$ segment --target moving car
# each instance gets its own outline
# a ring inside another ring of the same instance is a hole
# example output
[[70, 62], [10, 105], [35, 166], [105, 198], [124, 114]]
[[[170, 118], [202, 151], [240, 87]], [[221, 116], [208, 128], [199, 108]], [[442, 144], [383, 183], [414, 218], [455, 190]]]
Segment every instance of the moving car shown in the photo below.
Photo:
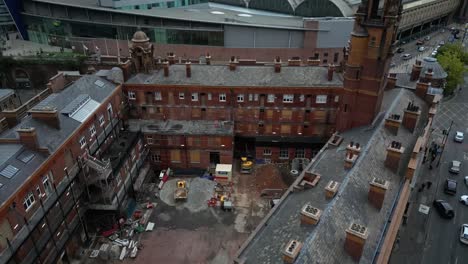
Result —
[[465, 186], [466, 184], [468, 187], [468, 176], [465, 176], [464, 178], [465, 182]]
[[403, 60], [408, 60], [412, 58], [412, 55], [410, 54], [404, 54], [401, 56]]
[[460, 234], [460, 242], [466, 244], [468, 244], [468, 224], [462, 224]]
[[460, 172], [461, 162], [456, 160], [454, 160], [450, 163], [449, 172], [457, 174]]
[[459, 143], [463, 142], [464, 138], [464, 133], [459, 131], [458, 130], [455, 134], [454, 141], [457, 142], [461, 142]]
[[462, 195], [459, 200], [462, 204], [467, 205], [468, 205], [468, 195]]
[[403, 53], [405, 51], [404, 48], [400, 47], [395, 51], [398, 53]]
[[455, 195], [456, 194], [457, 186], [457, 181], [449, 179], [448, 178], [445, 182], [444, 188], [444, 192], [447, 194], [451, 195]]
[[445, 45], [445, 42], [444, 41], [440, 41], [439, 44], [441, 46]]
[[418, 49], [419, 52], [422, 52], [426, 50], [427, 49], [423, 46], [420, 46]]
[[455, 214], [453, 208], [447, 201], [441, 200], [434, 200], [433, 205], [436, 209], [438, 213], [439, 213], [441, 217], [449, 219], [453, 218]]
[[437, 51], [433, 51], [431, 54], [432, 57], [436, 57], [437, 53]]

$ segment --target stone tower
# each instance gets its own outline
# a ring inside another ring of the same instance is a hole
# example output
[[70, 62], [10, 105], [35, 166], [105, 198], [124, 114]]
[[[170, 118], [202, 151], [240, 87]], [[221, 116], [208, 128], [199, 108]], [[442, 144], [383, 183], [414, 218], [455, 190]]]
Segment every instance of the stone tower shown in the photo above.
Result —
[[147, 73], [153, 69], [154, 61], [153, 56], [154, 48], [153, 44], [151, 44], [149, 39], [146, 34], [142, 31], [138, 31], [134, 33], [131, 42], [131, 46], [129, 47], [131, 58], [137, 72], [143, 72]]
[[345, 55], [344, 89], [337, 117], [337, 131], [343, 131], [358, 126], [369, 125], [380, 111], [384, 89], [387, 78], [390, 63], [394, 53], [394, 44], [402, 7], [401, 0], [362, 0], [356, 14], [354, 26], [351, 36], [349, 47]]

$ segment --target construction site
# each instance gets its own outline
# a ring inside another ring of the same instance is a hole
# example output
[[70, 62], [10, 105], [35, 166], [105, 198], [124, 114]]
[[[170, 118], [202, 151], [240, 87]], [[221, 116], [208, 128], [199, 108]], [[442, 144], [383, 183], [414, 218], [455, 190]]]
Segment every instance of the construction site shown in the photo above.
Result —
[[[126, 218], [122, 217], [107, 230], [96, 230], [88, 248], [83, 250], [83, 260], [87, 263], [104, 263], [115, 260], [131, 263], [136, 261], [140, 263], [229, 263], [233, 261], [235, 253], [253, 230], [274, 205], [272, 201], [280, 197], [287, 188], [287, 182], [294, 179], [287, 164], [254, 164], [253, 160], [246, 164], [241, 160], [234, 164], [218, 164], [217, 169], [200, 177], [186, 177], [174, 175], [170, 169], [155, 173], [150, 173], [135, 193], [136, 203], [134, 211]], [[232, 170], [228, 174], [220, 173], [228, 179], [218, 179], [220, 169]]]

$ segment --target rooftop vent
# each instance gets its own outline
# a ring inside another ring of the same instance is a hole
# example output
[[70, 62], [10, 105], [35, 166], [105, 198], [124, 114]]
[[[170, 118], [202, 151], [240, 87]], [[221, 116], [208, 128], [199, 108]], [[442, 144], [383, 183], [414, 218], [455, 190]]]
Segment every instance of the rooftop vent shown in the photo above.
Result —
[[299, 254], [300, 251], [302, 247], [302, 243], [296, 240], [290, 240], [286, 246], [283, 251], [283, 260], [287, 263], [294, 263], [294, 262]]
[[9, 179], [16, 175], [19, 170], [19, 169], [15, 167], [12, 165], [7, 165], [1, 172], [0, 170], [0, 175], [1, 175]]
[[101, 88], [104, 87], [105, 83], [104, 82], [100, 80], [96, 80], [94, 83], [95, 85]]
[[310, 224], [315, 225], [319, 222], [322, 212], [320, 209], [316, 208], [309, 204], [307, 204], [303, 206], [301, 212], [301, 223], [306, 224]]
[[33, 159], [35, 155], [34, 153], [28, 151], [23, 151], [19, 156], [18, 154], [17, 159], [23, 162], [23, 163], [27, 163]]

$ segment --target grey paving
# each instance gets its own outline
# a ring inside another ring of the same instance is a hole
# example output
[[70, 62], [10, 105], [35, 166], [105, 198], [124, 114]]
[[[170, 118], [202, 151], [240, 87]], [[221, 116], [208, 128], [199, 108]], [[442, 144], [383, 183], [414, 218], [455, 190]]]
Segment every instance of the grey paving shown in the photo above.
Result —
[[[353, 222], [364, 224], [369, 229], [369, 234], [360, 263], [372, 263], [376, 255], [379, 243], [400, 189], [404, 171], [404, 166], [409, 160], [409, 156], [417, 136], [402, 127], [397, 136], [390, 134], [383, 126], [383, 120], [373, 128], [363, 127], [343, 133], [344, 141], [338, 148], [329, 147], [310, 170], [317, 172], [322, 175], [319, 185], [314, 188], [303, 191], [290, 193], [280, 205], [241, 254], [240, 259], [245, 258], [247, 263], [283, 263], [281, 251], [290, 239], [296, 239], [305, 243], [296, 263], [355, 263], [344, 250], [345, 229]], [[383, 108], [389, 113], [402, 113], [410, 100], [414, 100], [422, 109], [422, 115], [427, 114], [427, 109], [422, 101], [409, 90], [393, 90], [386, 93]], [[367, 200], [369, 182], [375, 177], [389, 181], [390, 186], [387, 191], [383, 207], [380, 211], [371, 206]], [[398, 140], [406, 147], [398, 174], [392, 172], [384, 166], [386, 155], [386, 148], [392, 140]], [[314, 207], [324, 210], [318, 226], [304, 226], [300, 224], [299, 211], [306, 202], [311, 202]], [[353, 169], [349, 171], [344, 170], [345, 146], [351, 141], [362, 143], [363, 151]], [[342, 183], [338, 195], [332, 200], [325, 200], [324, 187], [331, 179]], [[420, 126], [425, 122], [419, 121]]]
[[194, 85], [217, 86], [250, 87], [260, 86], [285, 87], [316, 87], [341, 87], [343, 83], [339, 75], [336, 72], [331, 82], [327, 80], [327, 75], [328, 69], [325, 67], [312, 66], [308, 67], [293, 67], [283, 66], [280, 73], [275, 73], [273, 66], [237, 66], [236, 71], [231, 71], [227, 65], [201, 65], [191, 64], [191, 78], [186, 77], [186, 66], [174, 64], [169, 67], [169, 76], [165, 77], [162, 70], [154, 72], [150, 74], [138, 74], [127, 81], [127, 84], [151, 84]]

